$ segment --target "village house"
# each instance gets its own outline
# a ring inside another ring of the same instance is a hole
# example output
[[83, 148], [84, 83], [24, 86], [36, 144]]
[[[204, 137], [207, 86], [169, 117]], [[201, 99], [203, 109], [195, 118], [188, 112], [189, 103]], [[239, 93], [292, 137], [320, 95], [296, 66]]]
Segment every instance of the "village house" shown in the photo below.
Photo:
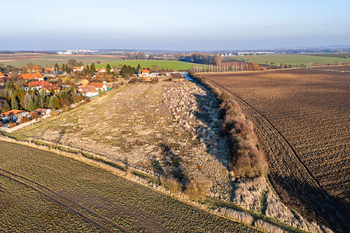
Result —
[[[100, 68], [102, 69], [97, 69], [97, 72], [100, 73], [106, 73], [107, 72], [106, 68]], [[114, 71], [113, 67], [110, 71], [110, 72], [114, 72]]]
[[142, 71], [142, 73], [138, 75], [144, 77], [148, 77], [150, 73], [150, 68], [143, 68]]
[[50, 92], [52, 91], [50, 90], [55, 90], [53, 91], [57, 94], [60, 92], [61, 88], [56, 84], [51, 84], [50, 82], [50, 85], [46, 85], [42, 86], [43, 87], [39, 90], [40, 92], [43, 88], [47, 93]]
[[78, 88], [78, 92], [83, 93], [84, 96], [89, 97], [95, 96], [98, 95], [100, 89], [102, 91], [107, 91], [107, 87], [106, 84], [102, 83], [92, 83], [90, 84], [79, 87]]
[[44, 72], [47, 73], [54, 72], [54, 68], [45, 68]]
[[80, 66], [82, 67], [75, 67], [73, 68], [73, 72], [79, 72], [83, 71], [84, 67], [85, 66]]
[[28, 80], [32, 79], [41, 81], [44, 80], [43, 76], [41, 74], [37, 73], [32, 73], [28, 74], [22, 74], [19, 76], [23, 79], [27, 79]]
[[20, 119], [24, 116], [30, 116], [30, 112], [22, 110], [12, 110], [5, 112], [0, 114], [0, 115], [2, 119], [3, 124], [9, 123], [12, 122], [19, 122]]
[[43, 70], [43, 68], [37, 66], [34, 66], [27, 68], [27, 72], [30, 73], [41, 73]]
[[28, 88], [36, 88], [38, 90], [44, 86], [52, 85], [52, 84], [46, 81], [42, 80], [40, 81], [33, 81], [27, 84], [28, 85], [24, 88], [26, 92], [27, 91], [30, 89]]
[[5, 76], [4, 77], [3, 73], [0, 72], [0, 78], [4, 78]]
[[42, 116], [50, 114], [52, 110], [51, 109], [39, 108], [34, 111], [35, 112], [39, 114], [39, 116]]

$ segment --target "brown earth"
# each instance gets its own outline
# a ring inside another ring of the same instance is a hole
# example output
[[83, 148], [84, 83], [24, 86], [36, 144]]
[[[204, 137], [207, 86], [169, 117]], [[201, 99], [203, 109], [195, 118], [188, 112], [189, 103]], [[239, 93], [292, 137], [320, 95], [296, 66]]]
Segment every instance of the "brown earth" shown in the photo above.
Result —
[[304, 216], [315, 219], [331, 227], [336, 231], [349, 232], [350, 212], [350, 133], [348, 129], [350, 125], [350, 75], [346, 73], [295, 69], [266, 72], [224, 73], [198, 74], [203, 77], [222, 90], [233, 94], [241, 105], [245, 113], [254, 123], [259, 142], [269, 162], [270, 173], [269, 178], [280, 197], [286, 205], [295, 209]]

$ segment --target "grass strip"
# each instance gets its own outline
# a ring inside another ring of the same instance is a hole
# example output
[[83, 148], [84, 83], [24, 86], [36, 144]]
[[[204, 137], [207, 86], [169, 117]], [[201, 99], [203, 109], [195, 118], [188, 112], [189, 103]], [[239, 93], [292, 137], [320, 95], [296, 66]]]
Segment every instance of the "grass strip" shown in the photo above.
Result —
[[126, 171], [127, 169], [126, 167], [113, 162], [109, 161], [103, 159], [92, 155], [84, 152], [82, 152], [82, 155], [87, 158], [90, 159], [94, 160], [95, 161], [101, 162], [111, 166], [117, 168], [121, 170]]
[[212, 205], [213, 207], [218, 208], [223, 207], [232, 209], [244, 212], [249, 214], [255, 218], [255, 220], [260, 219], [273, 225], [281, 228], [290, 232], [299, 233], [307, 233], [307, 232], [281, 222], [274, 219], [272, 219], [264, 215], [255, 213], [255, 212], [248, 210], [245, 209], [231, 202], [227, 202], [220, 200], [213, 199], [208, 197], [206, 202]]
[[152, 182], [156, 184], [161, 185], [161, 184], [158, 178], [157, 178], [146, 173], [141, 172], [136, 170], [132, 170], [132, 174], [133, 174], [142, 178], [146, 179], [148, 181]]

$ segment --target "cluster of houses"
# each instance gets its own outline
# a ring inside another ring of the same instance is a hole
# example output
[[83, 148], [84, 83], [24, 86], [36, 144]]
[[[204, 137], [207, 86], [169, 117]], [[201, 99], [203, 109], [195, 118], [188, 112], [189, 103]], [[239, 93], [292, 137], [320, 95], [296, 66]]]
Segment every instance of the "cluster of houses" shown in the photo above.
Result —
[[0, 127], [2, 127], [9, 128], [9, 124], [12, 123], [20, 123], [21, 119], [24, 117], [25, 117], [29, 120], [31, 120], [37, 117], [41, 117], [47, 115], [51, 113], [51, 109], [39, 108], [34, 111], [31, 112], [23, 110], [13, 110], [5, 112], [0, 114]]

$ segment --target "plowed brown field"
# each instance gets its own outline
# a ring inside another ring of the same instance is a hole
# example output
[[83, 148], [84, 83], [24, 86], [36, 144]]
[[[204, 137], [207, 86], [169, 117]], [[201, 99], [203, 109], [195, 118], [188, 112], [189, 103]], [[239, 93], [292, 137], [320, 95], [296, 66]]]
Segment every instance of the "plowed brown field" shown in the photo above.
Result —
[[312, 70], [303, 70], [295, 69], [264, 72], [216, 73], [202, 73], [197, 75], [205, 78], [211, 83], [223, 91], [233, 94], [245, 113], [254, 123], [259, 142], [268, 160], [270, 170], [269, 179], [284, 203], [307, 217], [315, 219], [331, 227], [336, 231], [349, 232], [350, 214], [350, 73], [332, 72]]

